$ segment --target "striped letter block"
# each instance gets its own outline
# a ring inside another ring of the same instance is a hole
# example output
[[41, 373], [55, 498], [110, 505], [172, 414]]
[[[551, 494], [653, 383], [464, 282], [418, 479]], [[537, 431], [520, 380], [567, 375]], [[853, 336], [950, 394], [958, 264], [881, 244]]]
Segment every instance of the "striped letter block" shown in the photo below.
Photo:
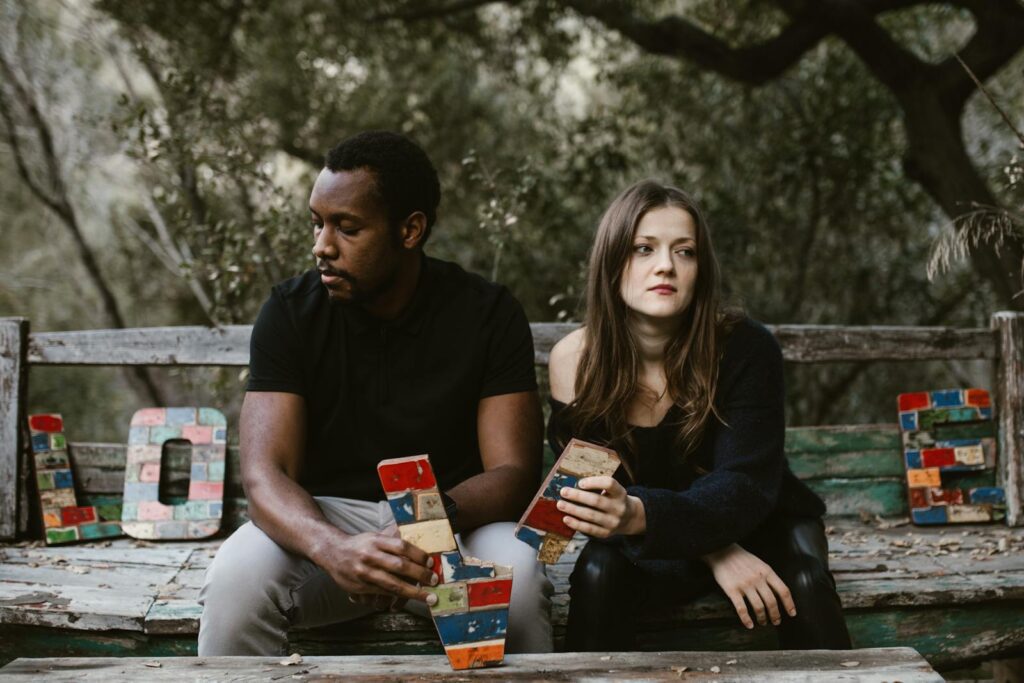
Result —
[[[130, 423], [123, 501], [122, 522], [125, 534], [140, 539], [197, 539], [212, 536], [220, 530], [223, 507], [224, 479], [224, 465], [226, 453], [226, 417], [216, 408], [150, 408], [136, 411]], [[163, 444], [170, 439], [183, 439], [191, 442], [192, 446], [188, 500], [183, 503], [169, 505], [159, 502], [159, 489]]]
[[621, 463], [616, 451], [572, 438], [558, 459], [516, 527], [515, 534], [518, 539], [537, 549], [539, 561], [550, 564], [557, 562], [575, 533], [564, 521], [565, 515], [558, 510], [556, 506], [561, 497], [559, 493], [563, 487], [576, 487], [579, 479], [592, 476], [611, 476]]
[[899, 394], [898, 406], [908, 490], [908, 497], [912, 521], [919, 525], [988, 522], [1002, 518], [1005, 508], [1005, 496], [1002, 489], [994, 486], [994, 476], [996, 441], [991, 399], [987, 391], [973, 388]]
[[36, 414], [28, 417], [33, 455], [33, 464], [38, 490], [46, 541], [48, 545], [121, 536], [123, 532], [118, 517], [121, 512], [118, 508], [105, 508], [102, 514], [95, 506], [79, 506], [75, 492], [71, 464], [63, 431], [63, 422], [60, 414]]
[[378, 465], [378, 473], [402, 538], [430, 554], [438, 584], [427, 589], [437, 597], [437, 602], [429, 608], [451, 667], [456, 670], [499, 665], [503, 661], [513, 569], [464, 556], [460, 552], [444, 507], [428, 457], [421, 455], [381, 461]]

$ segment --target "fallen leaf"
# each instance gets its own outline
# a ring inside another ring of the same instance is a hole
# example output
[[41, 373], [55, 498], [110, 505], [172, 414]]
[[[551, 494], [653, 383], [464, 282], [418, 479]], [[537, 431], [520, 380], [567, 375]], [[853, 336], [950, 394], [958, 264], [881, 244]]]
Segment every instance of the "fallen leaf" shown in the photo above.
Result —
[[161, 668], [162, 664], [159, 662], [154, 661], [150, 661], [148, 662], [144, 662], [144, 666], [146, 667], [153, 668]]
[[86, 567], [76, 566], [68, 566], [68, 570], [76, 574], [88, 574], [90, 571], [90, 569]]
[[611, 658], [610, 654], [605, 656], [601, 656], [600, 659], [602, 661], [609, 661]]
[[720, 667], [716, 666], [711, 666], [713, 667], [710, 667], [709, 671], [713, 673], [718, 673], [721, 671]]
[[677, 674], [677, 676], [681, 677], [683, 673], [688, 670], [688, 666], [672, 666], [670, 670]]
[[303, 661], [302, 656], [298, 653], [292, 653], [289, 658], [280, 661], [279, 664], [283, 666], [287, 666], [298, 665]]
[[726, 665], [734, 665], [737, 663], [737, 659], [733, 659], [726, 662]]
[[848, 661], [846, 662], [842, 662], [840, 665], [848, 668], [855, 667], [859, 666], [860, 662], [858, 661]]

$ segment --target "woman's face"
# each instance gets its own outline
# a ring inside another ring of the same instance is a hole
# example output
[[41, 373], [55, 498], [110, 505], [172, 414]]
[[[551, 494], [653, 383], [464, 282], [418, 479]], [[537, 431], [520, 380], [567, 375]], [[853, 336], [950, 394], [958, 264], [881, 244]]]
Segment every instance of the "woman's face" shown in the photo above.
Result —
[[620, 293], [627, 307], [637, 314], [653, 318], [669, 318], [681, 316], [692, 303], [698, 273], [697, 258], [697, 230], [692, 216], [683, 209], [671, 206], [650, 209], [640, 220], [633, 239], [632, 251], [625, 267], [620, 287]]

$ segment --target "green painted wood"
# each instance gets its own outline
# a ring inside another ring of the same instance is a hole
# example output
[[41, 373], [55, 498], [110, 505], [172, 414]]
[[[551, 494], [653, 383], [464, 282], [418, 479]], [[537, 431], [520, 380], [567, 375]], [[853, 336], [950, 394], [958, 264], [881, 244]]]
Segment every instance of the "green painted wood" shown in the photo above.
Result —
[[790, 467], [796, 476], [802, 479], [900, 477], [904, 476], [905, 469], [901, 451], [894, 449], [885, 449], [832, 453], [808, 452], [792, 452], [786, 454]]
[[[915, 648], [938, 670], [954, 669], [981, 659], [1008, 657], [1019, 651], [1024, 640], [1024, 601], [1007, 601], [960, 607], [947, 607], [940, 610], [910, 608], [846, 612], [846, 620], [855, 648], [866, 648], [898, 645]], [[675, 629], [641, 633], [640, 646], [646, 650], [678, 649], [717, 651], [775, 649], [777, 639], [771, 627], [758, 627], [751, 631], [725, 622], [705, 623]]]
[[[896, 424], [879, 424], [875, 425], [859, 425], [816, 427], [806, 427], [786, 428], [785, 449], [787, 454], [800, 452], [823, 453], [837, 453], [855, 451], [880, 450], [887, 449], [897, 450], [901, 449], [900, 433]], [[895, 401], [893, 407], [895, 415]]]
[[902, 516], [909, 514], [904, 479], [900, 478], [878, 479], [856, 478], [858, 479], [813, 479], [805, 481], [809, 487], [825, 501], [828, 516], [835, 517], [857, 516], [863, 513], [885, 517]]
[[100, 657], [118, 656], [139, 657], [172, 656], [196, 656], [196, 636], [182, 637], [149, 637], [140, 633], [123, 631], [106, 631], [102, 632], [63, 630], [32, 626], [2, 625], [0, 629], [0, 666], [20, 657], [62, 657], [77, 656]]

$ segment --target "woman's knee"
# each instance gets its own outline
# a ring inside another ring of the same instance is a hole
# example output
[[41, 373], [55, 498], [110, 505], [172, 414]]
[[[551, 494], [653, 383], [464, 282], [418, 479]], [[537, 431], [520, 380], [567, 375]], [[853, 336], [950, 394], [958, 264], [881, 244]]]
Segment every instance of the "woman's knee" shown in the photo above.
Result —
[[810, 555], [797, 555], [790, 558], [784, 571], [782, 578], [789, 588], [798, 607], [802, 604], [814, 604], [821, 600], [833, 598], [836, 594], [834, 580], [826, 565], [817, 557]]
[[596, 542], [589, 542], [580, 554], [570, 578], [570, 591], [575, 594], [611, 595], [613, 591], [627, 589], [633, 570], [633, 565], [618, 549], [607, 544]]

